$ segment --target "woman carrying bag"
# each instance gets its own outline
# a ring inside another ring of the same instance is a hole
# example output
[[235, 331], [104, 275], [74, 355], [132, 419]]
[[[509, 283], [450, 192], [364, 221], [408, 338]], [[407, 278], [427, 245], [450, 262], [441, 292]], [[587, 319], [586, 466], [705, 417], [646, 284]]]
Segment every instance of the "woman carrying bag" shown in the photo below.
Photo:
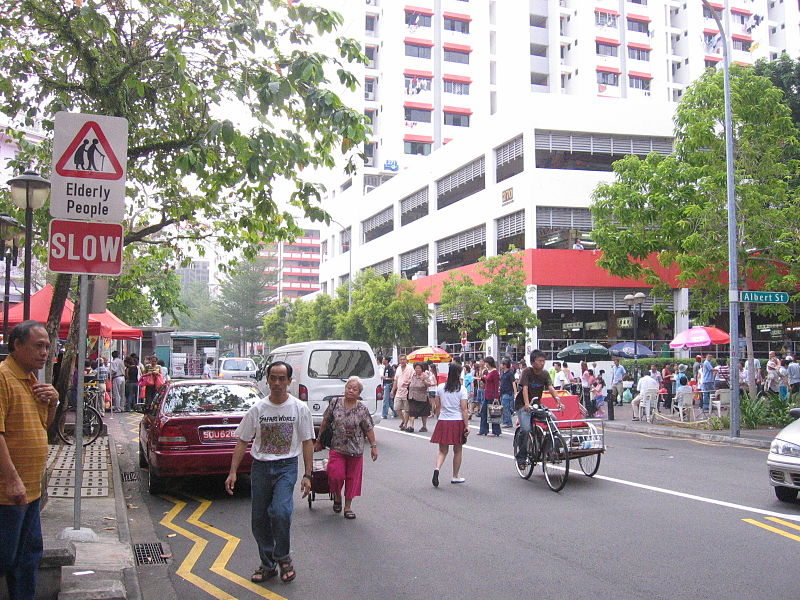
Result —
[[484, 400], [481, 407], [479, 435], [487, 435], [490, 437], [499, 437], [501, 434], [500, 422], [492, 422], [492, 433], [489, 435], [489, 421], [488, 413], [490, 404], [496, 405], [500, 406], [499, 399], [499, 389], [500, 379], [494, 358], [489, 356], [484, 359], [488, 370], [484, 380], [485, 384], [484, 389]]
[[465, 387], [461, 383], [460, 378], [462, 367], [457, 363], [451, 363], [446, 383], [437, 386], [437, 392], [433, 404], [433, 409], [437, 422], [430, 441], [439, 445], [433, 473], [432, 483], [435, 488], [439, 486], [439, 471], [448, 455], [449, 446], [453, 446], [453, 472], [451, 480], [453, 484], [463, 483], [465, 479], [459, 475], [462, 459], [462, 447], [466, 440], [469, 432], [468, 425], [469, 417], [467, 409], [468, 394]]

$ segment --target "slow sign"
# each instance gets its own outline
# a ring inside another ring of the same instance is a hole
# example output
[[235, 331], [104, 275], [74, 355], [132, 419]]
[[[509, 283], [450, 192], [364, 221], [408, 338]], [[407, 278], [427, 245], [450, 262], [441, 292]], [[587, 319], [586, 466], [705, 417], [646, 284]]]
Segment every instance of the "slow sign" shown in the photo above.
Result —
[[50, 224], [48, 256], [48, 267], [50, 271], [63, 273], [109, 275], [117, 275], [121, 274], [123, 247], [123, 229], [120, 224], [102, 223], [91, 223], [53, 219]]

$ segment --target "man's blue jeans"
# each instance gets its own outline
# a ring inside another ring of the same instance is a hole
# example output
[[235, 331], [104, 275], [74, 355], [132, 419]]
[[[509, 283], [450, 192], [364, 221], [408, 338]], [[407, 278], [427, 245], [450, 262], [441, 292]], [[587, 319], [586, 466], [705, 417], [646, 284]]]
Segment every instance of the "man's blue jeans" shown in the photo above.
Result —
[[258, 547], [261, 564], [270, 569], [274, 568], [275, 563], [290, 557], [290, 531], [293, 509], [293, 494], [298, 472], [298, 458], [294, 457], [272, 461], [253, 461], [251, 471], [252, 531]]
[[[489, 433], [488, 411], [488, 404], [493, 403], [493, 400], [488, 400], [484, 397], [481, 404], [479, 434], [481, 435], [485, 435]], [[491, 427], [493, 435], [500, 436], [501, 432], [500, 424], [492, 422]]]
[[503, 407], [502, 425], [505, 425], [511, 427], [512, 425], [512, 419], [513, 407], [514, 399], [513, 394], [501, 394], [501, 403]]
[[391, 397], [391, 390], [394, 384], [390, 383], [383, 383], [383, 401], [382, 418], [387, 420], [390, 412], [396, 416], [393, 409], [393, 400]]
[[710, 406], [710, 402], [711, 396], [714, 390], [714, 386], [713, 382], [701, 384], [702, 398], [702, 408], [704, 411], [708, 411]]
[[9, 598], [13, 600], [32, 600], [35, 596], [36, 576], [43, 551], [43, 545], [40, 518], [40, 500], [38, 499], [23, 506], [7, 505], [0, 505], [0, 573], [5, 575]]

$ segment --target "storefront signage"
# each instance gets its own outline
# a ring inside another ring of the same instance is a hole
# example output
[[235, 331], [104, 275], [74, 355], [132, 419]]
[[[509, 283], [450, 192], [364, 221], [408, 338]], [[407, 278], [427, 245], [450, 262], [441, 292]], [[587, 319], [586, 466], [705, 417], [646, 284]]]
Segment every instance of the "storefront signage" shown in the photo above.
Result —
[[590, 331], [599, 330], [603, 330], [607, 329], [607, 321], [600, 321], [598, 322], [590, 322], [585, 324], [585, 328]]
[[579, 330], [583, 328], [583, 322], [573, 322], [569, 323], [566, 323], [562, 324], [562, 330], [565, 331]]
[[633, 328], [633, 317], [621, 317], [617, 319], [617, 328]]
[[769, 331], [782, 330], [783, 325], [779, 323], [775, 323], [771, 324], [757, 324], [755, 328], [759, 331]]

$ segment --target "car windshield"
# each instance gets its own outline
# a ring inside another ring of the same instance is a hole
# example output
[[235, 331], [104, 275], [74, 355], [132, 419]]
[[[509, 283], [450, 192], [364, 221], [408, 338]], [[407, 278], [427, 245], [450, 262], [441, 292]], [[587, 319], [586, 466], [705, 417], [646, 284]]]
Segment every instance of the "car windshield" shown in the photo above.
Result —
[[258, 400], [262, 397], [256, 386], [239, 384], [202, 384], [190, 385], [176, 385], [170, 389], [164, 402], [163, 412], [168, 414], [200, 412], [245, 412]]
[[373, 362], [369, 353], [363, 350], [318, 350], [312, 352], [309, 361], [308, 373], [310, 377], [318, 379], [340, 379], [345, 380], [352, 376], [357, 376], [361, 378], [370, 378], [374, 376]]
[[225, 371], [256, 371], [256, 364], [250, 359], [227, 359], [223, 361], [221, 369]]

